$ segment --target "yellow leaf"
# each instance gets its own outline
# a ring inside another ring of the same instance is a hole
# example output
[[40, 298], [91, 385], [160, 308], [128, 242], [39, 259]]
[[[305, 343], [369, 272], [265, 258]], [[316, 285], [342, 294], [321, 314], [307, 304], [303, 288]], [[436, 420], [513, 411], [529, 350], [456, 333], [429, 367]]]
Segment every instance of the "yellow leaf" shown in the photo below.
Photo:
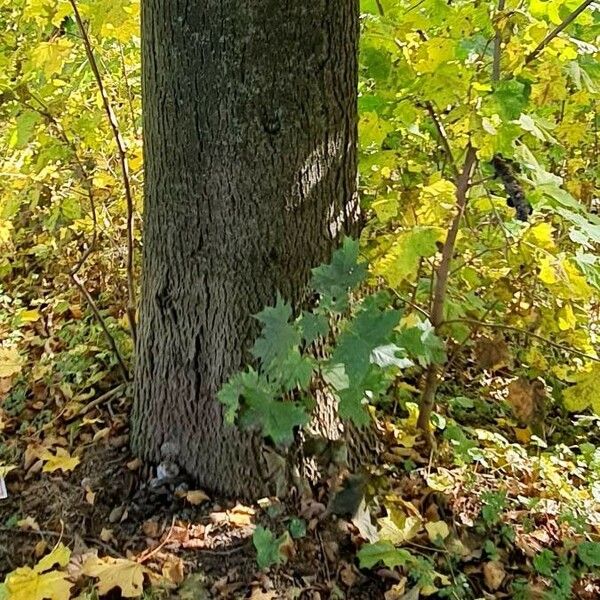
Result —
[[19, 373], [22, 369], [22, 359], [17, 349], [13, 347], [11, 348], [0, 348], [0, 378], [11, 377], [11, 376]]
[[31, 62], [33, 67], [42, 69], [47, 78], [51, 78], [61, 73], [64, 64], [67, 60], [71, 52], [73, 45], [71, 41], [66, 37], [61, 37], [49, 42], [41, 42], [31, 53]]
[[64, 567], [69, 563], [71, 551], [60, 542], [50, 553], [39, 561], [35, 568], [36, 572], [41, 573], [50, 569], [55, 565], [59, 565], [60, 567]]
[[0, 464], [0, 478], [4, 478], [11, 471], [17, 467], [13, 465], [6, 465]]
[[46, 463], [43, 468], [43, 472], [53, 472], [60, 469], [66, 472], [73, 469], [78, 465], [80, 461], [79, 457], [72, 457], [64, 448], [56, 448], [56, 454], [52, 454], [49, 450], [45, 450], [38, 456]]
[[108, 557], [102, 558], [94, 557], [87, 560], [83, 566], [83, 573], [88, 576], [93, 577], [98, 579], [98, 592], [101, 596], [116, 587], [121, 588], [121, 595], [126, 598], [133, 598], [141, 596], [143, 592], [144, 573], [148, 571], [140, 564], [131, 560]]
[[373, 271], [375, 275], [382, 276], [391, 287], [397, 287], [406, 279], [414, 279], [418, 270], [419, 262], [421, 258], [435, 255], [437, 251], [437, 244], [444, 236], [445, 232], [444, 228], [419, 226], [396, 236], [394, 243], [388, 252], [373, 264]]
[[415, 70], [421, 73], [432, 73], [437, 70], [440, 66], [454, 58], [456, 45], [454, 41], [450, 39], [441, 37], [434, 37], [429, 40], [421, 44], [415, 54]]
[[68, 564], [70, 557], [70, 550], [62, 544], [58, 544], [51, 553], [41, 559], [33, 569], [29, 567], [18, 568], [7, 576], [5, 582], [9, 600], [69, 600], [72, 583], [67, 580], [68, 573], [49, 570], [56, 565], [63, 567]]
[[576, 412], [582, 411], [591, 406], [596, 414], [600, 414], [600, 395], [597, 393], [600, 388], [600, 364], [596, 363], [589, 370], [578, 375], [576, 379], [576, 384], [564, 390], [563, 395], [564, 403], [566, 408], [571, 411]]
[[528, 238], [532, 238], [532, 242], [539, 247], [550, 250], [555, 246], [553, 235], [554, 227], [549, 223], [543, 222], [531, 227], [527, 235]]
[[572, 306], [569, 304], [567, 304], [558, 311], [558, 326], [561, 331], [565, 331], [569, 330], [574, 329], [577, 323], [576, 317], [575, 317]]
[[540, 260], [539, 266], [540, 270], [539, 277], [542, 282], [546, 284], [553, 284], [557, 282], [557, 278], [555, 270], [553, 265], [549, 258], [545, 257]]
[[17, 569], [8, 575], [5, 582], [6, 588], [10, 600], [69, 600], [70, 596], [70, 589], [73, 584], [67, 580], [67, 573], [52, 571], [41, 574], [37, 572], [29, 567], [23, 567]]
[[438, 521], [434, 522], [429, 522], [424, 525], [430, 540], [434, 543], [440, 538], [443, 540], [447, 538], [450, 533], [448, 525], [443, 521]]
[[389, 516], [378, 519], [379, 533], [380, 538], [391, 542], [395, 545], [401, 544], [415, 537], [418, 533], [422, 526], [422, 521], [420, 517], [415, 515], [406, 515], [401, 511], [393, 509], [388, 509]]
[[17, 319], [22, 323], [29, 323], [37, 321], [40, 317], [39, 311], [35, 310], [22, 310], [17, 313]]

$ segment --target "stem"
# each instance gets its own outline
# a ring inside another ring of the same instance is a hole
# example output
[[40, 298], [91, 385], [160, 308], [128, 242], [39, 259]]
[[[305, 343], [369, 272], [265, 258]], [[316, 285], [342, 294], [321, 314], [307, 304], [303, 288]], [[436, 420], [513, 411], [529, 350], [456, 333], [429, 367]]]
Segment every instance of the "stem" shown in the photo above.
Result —
[[552, 40], [558, 35], [580, 15], [587, 7], [591, 5], [594, 0], [584, 0], [581, 5], [563, 20], [561, 24], [560, 24], [546, 36], [530, 54], [526, 56], [525, 63], [526, 65], [533, 61]]
[[87, 300], [105, 335], [113, 352], [117, 359], [123, 378], [125, 382], [129, 382], [129, 373], [124, 360], [118, 348], [114, 339], [107, 326], [105, 321], [100, 312], [100, 311], [91, 295], [81, 280], [76, 273], [71, 272], [70, 275], [71, 279], [76, 286]]
[[125, 382], [129, 381], [129, 373], [124, 360], [118, 349], [116, 342], [109, 330], [101, 313], [82, 280], [78, 277], [78, 273], [94, 250], [97, 242], [97, 233], [98, 225], [96, 208], [91, 180], [81, 159], [78, 154], [77, 146], [69, 137], [61, 123], [54, 116], [43, 102], [32, 94], [32, 98], [41, 105], [41, 110], [25, 102], [23, 104], [42, 115], [50, 123], [56, 128], [59, 137], [72, 152], [75, 163], [75, 170], [88, 195], [93, 225], [92, 239], [78, 261], [69, 272], [70, 278], [86, 299], [94, 315], [98, 321], [116, 358]]
[[429, 100], [425, 104], [427, 111], [434, 124], [445, 153], [446, 153], [450, 165], [457, 179], [459, 175], [455, 160], [444, 128], [435, 111], [433, 104]]
[[135, 311], [136, 307], [134, 267], [134, 203], [129, 174], [125, 145], [119, 128], [117, 119], [105, 89], [87, 30], [83, 22], [75, 0], [69, 0], [74, 12], [75, 19], [82, 36], [87, 57], [97, 84], [108, 121], [110, 125], [117, 148], [124, 187], [127, 209], [127, 262], [126, 266], [127, 274], [128, 301], [127, 312], [132, 338], [135, 345], [137, 334]]
[[[456, 182], [456, 190], [457, 212], [452, 223], [442, 250], [442, 257], [436, 272], [436, 278], [431, 315], [431, 322], [436, 332], [442, 324], [449, 277], [458, 233], [463, 215], [465, 211], [468, 199], [467, 195], [470, 185], [470, 179], [477, 160], [475, 147], [468, 145], [462, 172], [458, 176]], [[427, 443], [431, 446], [433, 442], [430, 429], [430, 419], [439, 382], [438, 378], [439, 370], [438, 365], [431, 363], [427, 369], [424, 389], [421, 400], [420, 409], [417, 425], [425, 435]]]
[[[502, 39], [501, 30], [497, 23], [495, 26], [496, 31], [494, 39], [493, 57], [492, 78], [492, 82], [498, 82], [500, 78], [500, 69], [501, 49]], [[497, 14], [496, 19], [500, 18], [501, 14], [505, 7], [505, 0], [498, 0]]]

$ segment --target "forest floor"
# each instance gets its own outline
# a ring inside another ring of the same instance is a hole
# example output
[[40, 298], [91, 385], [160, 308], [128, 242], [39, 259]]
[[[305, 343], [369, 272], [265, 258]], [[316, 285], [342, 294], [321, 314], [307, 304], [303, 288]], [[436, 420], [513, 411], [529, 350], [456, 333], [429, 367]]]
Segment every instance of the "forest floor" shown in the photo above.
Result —
[[[600, 598], [599, 558], [595, 543], [586, 545], [584, 533], [600, 531], [600, 460], [592, 455], [598, 442], [598, 422], [590, 417], [574, 418], [567, 430], [545, 432], [546, 442], [516, 425], [507, 402], [495, 399], [492, 385], [485, 400], [449, 395], [447, 415], [439, 417], [444, 432], [434, 453], [426, 452], [415, 429], [415, 411], [410, 407], [397, 417], [389, 413], [381, 423], [389, 445], [370, 470], [366, 508], [350, 520], [324, 515], [333, 479], [313, 488], [312, 497], [285, 504], [270, 499], [253, 506], [212, 498], [183, 479], [167, 482], [158, 481], [155, 473], [130, 455], [128, 448], [128, 400], [122, 388], [102, 402], [81, 406], [76, 411], [60, 405], [43, 426], [44, 435], [16, 435], [20, 421], [4, 412], [3, 429], [16, 468], [5, 474], [8, 497], [0, 501], [0, 575], [5, 576], [26, 564], [32, 566], [61, 542], [70, 549], [71, 598], [98, 598], [93, 578], [81, 576], [81, 566], [89, 556], [124, 558], [145, 568], [146, 598], [202, 599], [207, 598], [372, 598], [414, 600], [421, 598]], [[252, 534], [258, 524], [283, 536], [270, 567], [259, 569]], [[370, 558], [359, 550], [368, 540], [377, 553]], [[35, 421], [36, 405], [28, 405], [29, 419]], [[118, 586], [105, 597], [121, 598]], [[408, 552], [399, 555], [389, 541]]]

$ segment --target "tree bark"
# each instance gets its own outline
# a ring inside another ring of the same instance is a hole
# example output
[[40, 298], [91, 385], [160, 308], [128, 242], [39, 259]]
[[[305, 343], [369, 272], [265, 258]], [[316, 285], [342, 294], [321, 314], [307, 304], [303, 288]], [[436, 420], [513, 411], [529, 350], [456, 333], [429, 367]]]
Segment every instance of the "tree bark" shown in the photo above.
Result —
[[164, 0], [142, 0], [142, 24], [145, 180], [143, 283], [132, 422], [133, 451], [152, 463], [171, 457], [204, 488], [214, 492], [251, 498], [274, 492], [274, 478], [259, 436], [224, 425], [216, 393], [224, 381], [244, 364], [258, 329], [252, 315], [274, 301], [277, 291], [299, 306], [311, 268], [327, 260], [342, 234], [355, 232], [358, 220], [356, 189], [356, 137], [358, 0]]

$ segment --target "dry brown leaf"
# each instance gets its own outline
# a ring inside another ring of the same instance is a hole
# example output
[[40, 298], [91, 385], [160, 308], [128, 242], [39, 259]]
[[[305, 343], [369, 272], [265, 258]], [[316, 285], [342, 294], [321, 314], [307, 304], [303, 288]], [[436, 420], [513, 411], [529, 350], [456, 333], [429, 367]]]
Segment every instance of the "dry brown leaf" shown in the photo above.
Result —
[[483, 370], [496, 371], [502, 368], [510, 366], [510, 355], [508, 345], [502, 337], [489, 338], [483, 337], [477, 341], [475, 349], [478, 367]]
[[179, 586], [184, 581], [185, 577], [183, 561], [177, 557], [171, 557], [162, 565], [162, 575], [169, 581]]
[[544, 403], [546, 395], [544, 384], [538, 380], [530, 381], [524, 377], [520, 377], [508, 385], [507, 401], [510, 405], [517, 420], [521, 423], [527, 425], [538, 422], [543, 421], [544, 407]]
[[489, 561], [483, 565], [483, 574], [486, 587], [491, 591], [495, 591], [500, 588], [506, 575], [506, 572], [503, 565], [500, 561]]
[[134, 459], [126, 463], [126, 465], [128, 469], [133, 471], [137, 470], [141, 467], [143, 463], [142, 463], [141, 459], [137, 458]]

